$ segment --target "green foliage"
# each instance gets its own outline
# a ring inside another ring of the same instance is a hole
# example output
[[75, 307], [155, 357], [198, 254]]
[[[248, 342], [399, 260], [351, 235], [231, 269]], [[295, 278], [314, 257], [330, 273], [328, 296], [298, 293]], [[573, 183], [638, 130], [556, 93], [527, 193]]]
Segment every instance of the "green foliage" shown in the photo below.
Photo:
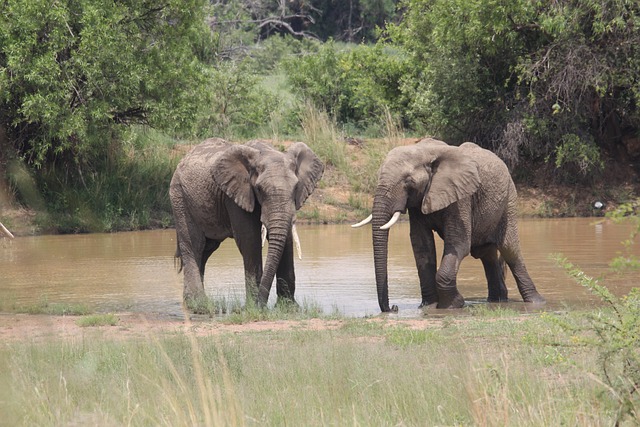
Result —
[[122, 125], [144, 123], [170, 131], [191, 129], [203, 94], [204, 72], [194, 48], [209, 36], [204, 20], [204, 3], [200, 0], [181, 1], [170, 0], [157, 5], [141, 0], [123, 2], [79, 0], [53, 3], [41, 0], [9, 0], [0, 7], [0, 126], [6, 130], [9, 139], [30, 165], [42, 166], [57, 158], [69, 166], [75, 163], [85, 166], [87, 160], [104, 156], [112, 142], [114, 129]]
[[360, 45], [347, 50], [340, 50], [335, 42], [327, 42], [320, 47], [318, 52], [286, 61], [284, 65], [292, 90], [304, 100], [310, 100], [317, 109], [324, 109], [341, 124], [351, 122], [364, 125], [379, 118], [387, 109], [400, 113], [404, 100], [400, 95], [400, 82], [406, 70], [406, 60], [396, 52], [381, 45], [370, 46]]
[[43, 228], [65, 233], [117, 231], [163, 227], [169, 226], [171, 219], [171, 208], [168, 195], [168, 190], [171, 177], [180, 158], [173, 151], [176, 141], [165, 137], [153, 130], [135, 127], [124, 133], [120, 144], [113, 144], [108, 157], [92, 163], [92, 171], [82, 172], [82, 168], [70, 169], [54, 164], [42, 168], [37, 176], [37, 181], [49, 213], [45, 223], [41, 224]]
[[261, 77], [251, 72], [251, 63], [247, 61], [234, 62], [229, 61], [221, 64], [211, 71], [210, 90], [212, 97], [209, 112], [201, 125], [200, 133], [204, 135], [216, 135], [231, 139], [233, 137], [240, 138], [255, 137], [261, 128], [267, 128], [273, 112], [281, 109], [281, 103], [279, 97], [261, 86]]
[[[565, 258], [557, 256], [555, 261], [565, 269], [570, 276], [604, 302], [604, 308], [585, 315], [586, 325], [579, 321], [559, 323], [582, 343], [598, 350], [601, 369], [599, 373], [603, 381], [610, 389], [618, 404], [616, 425], [626, 419], [637, 420], [640, 413], [640, 397], [639, 393], [640, 377], [640, 288], [633, 288], [628, 294], [621, 297], [616, 296], [599, 280], [589, 276]], [[640, 230], [637, 213], [634, 217], [636, 222], [631, 238], [625, 245], [629, 247]], [[627, 206], [613, 213], [614, 217], [621, 218], [633, 208]], [[626, 268], [639, 266], [637, 258], [623, 264]], [[614, 262], [614, 266], [619, 266], [618, 262]]]
[[600, 157], [600, 152], [597, 146], [589, 136], [586, 141], [582, 139], [577, 135], [573, 134], [567, 134], [562, 136], [560, 141], [555, 148], [555, 166], [559, 169], [566, 164], [570, 163], [576, 166], [581, 174], [585, 175], [594, 170], [600, 170], [604, 169], [604, 164]]
[[537, 160], [552, 157], [559, 168], [572, 163], [586, 175], [600, 168], [599, 150], [620, 139], [619, 129], [631, 135], [640, 129], [638, 69], [640, 65], [640, 8], [637, 3], [614, 0], [580, 2], [565, 0], [552, 3], [517, 0], [405, 0], [402, 5], [405, 9], [404, 18], [399, 24], [387, 26], [388, 40], [405, 51], [412, 61], [411, 73], [403, 76], [402, 94], [409, 100], [408, 114], [414, 128], [422, 126], [430, 133], [452, 142], [473, 140], [494, 150], [513, 167], [523, 155]]

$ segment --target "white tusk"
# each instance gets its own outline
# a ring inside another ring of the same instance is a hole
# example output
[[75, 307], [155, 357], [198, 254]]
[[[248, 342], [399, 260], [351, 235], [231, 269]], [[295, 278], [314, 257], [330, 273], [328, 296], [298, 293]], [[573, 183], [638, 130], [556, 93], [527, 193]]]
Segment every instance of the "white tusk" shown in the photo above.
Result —
[[10, 238], [13, 239], [14, 237], [14, 236], [0, 221], [0, 230], [4, 233]]
[[263, 248], [264, 246], [266, 241], [267, 235], [267, 230], [264, 224], [262, 224], [261, 231], [261, 242]]
[[402, 212], [396, 211], [393, 215], [391, 219], [384, 225], [379, 228], [382, 230], [387, 230], [391, 228], [397, 221], [401, 213]]
[[367, 218], [356, 224], [351, 225], [352, 228], [357, 228], [367, 224], [371, 222], [372, 218], [372, 214], [370, 214]]
[[299, 259], [302, 259], [302, 255], [300, 241], [297, 231], [296, 225], [294, 224], [293, 223], [292, 230], [292, 236], [295, 244]]

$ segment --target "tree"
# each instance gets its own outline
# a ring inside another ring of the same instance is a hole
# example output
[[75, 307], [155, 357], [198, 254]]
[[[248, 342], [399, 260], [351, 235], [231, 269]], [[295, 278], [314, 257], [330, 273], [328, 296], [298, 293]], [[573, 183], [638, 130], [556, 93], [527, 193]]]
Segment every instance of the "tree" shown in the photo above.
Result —
[[404, 21], [388, 28], [388, 37], [412, 58], [414, 73], [405, 79], [404, 93], [412, 99], [410, 114], [415, 122], [422, 124], [433, 133], [453, 142], [473, 140], [499, 153], [513, 167], [522, 154], [540, 159], [552, 159], [556, 166], [568, 166], [584, 173], [601, 165], [600, 153], [603, 148], [614, 153], [626, 137], [638, 138], [640, 115], [638, 105], [640, 94], [640, 2], [616, 0], [595, 1], [561, 0], [552, 2], [515, 0], [406, 0], [401, 4], [405, 8]]
[[195, 101], [205, 80], [205, 71], [198, 57], [206, 47], [205, 39], [210, 36], [204, 20], [204, 3], [200, 0], [168, 0], [158, 4], [144, 0], [111, 1], [107, 0], [65, 0], [53, 2], [41, 0], [6, 0], [0, 7], [0, 126], [4, 128], [8, 139], [28, 163], [39, 166], [55, 160], [81, 164], [96, 155], [104, 154], [114, 142], [112, 137], [122, 125], [141, 123], [167, 130], [187, 130], [193, 125], [199, 103]]

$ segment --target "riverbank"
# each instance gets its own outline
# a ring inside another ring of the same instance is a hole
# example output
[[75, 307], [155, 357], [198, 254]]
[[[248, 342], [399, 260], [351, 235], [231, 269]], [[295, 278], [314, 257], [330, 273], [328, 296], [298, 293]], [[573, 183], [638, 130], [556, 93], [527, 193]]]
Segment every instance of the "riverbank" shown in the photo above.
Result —
[[[519, 195], [518, 211], [521, 217], [549, 218], [554, 217], [580, 217], [603, 216], [621, 204], [635, 199], [640, 196], [640, 176], [631, 164], [623, 164], [609, 159], [605, 168], [587, 180], [583, 179], [573, 184], [563, 183], [555, 174], [559, 173], [552, 165], [544, 163], [537, 165], [520, 165], [513, 173]], [[416, 138], [398, 138], [392, 142], [380, 140], [344, 140], [337, 146], [320, 148], [327, 150], [340, 151], [340, 156], [334, 161], [338, 166], [327, 162], [324, 175], [318, 187], [298, 213], [299, 224], [357, 223], [370, 213], [375, 176], [382, 153], [386, 153], [390, 146], [415, 143]], [[17, 236], [45, 234], [54, 234], [59, 232], [54, 220], [47, 218], [47, 213], [23, 206], [12, 200], [11, 193], [0, 187], [0, 208], [0, 220]], [[172, 226], [169, 212], [164, 212], [163, 218], [149, 221], [143, 228], [164, 228]], [[174, 146], [169, 155], [178, 161], [193, 145], [181, 144]], [[271, 141], [275, 147], [286, 149], [290, 141]], [[82, 215], [82, 210], [68, 215]]]

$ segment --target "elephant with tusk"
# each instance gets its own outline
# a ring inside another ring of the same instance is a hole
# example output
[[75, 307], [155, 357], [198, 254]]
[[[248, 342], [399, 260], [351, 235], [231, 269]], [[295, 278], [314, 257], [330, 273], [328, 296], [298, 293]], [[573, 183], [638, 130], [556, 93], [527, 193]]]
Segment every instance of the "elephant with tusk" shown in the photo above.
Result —
[[[464, 143], [460, 147], [450, 146], [441, 141], [426, 138], [413, 145], [394, 148], [388, 154], [380, 169], [371, 215], [353, 227], [359, 227], [371, 222], [377, 292], [380, 309], [385, 312], [398, 310], [396, 306], [389, 307], [387, 266], [389, 229], [395, 224], [401, 214], [408, 211], [410, 224], [410, 238], [420, 282], [422, 300], [421, 307], [434, 304], [439, 308], [456, 308], [464, 306], [464, 299], [457, 289], [456, 278], [461, 260], [469, 254], [482, 260], [488, 285], [488, 301], [507, 301], [508, 293], [504, 278], [504, 261], [508, 265], [516, 281], [518, 289], [525, 302], [544, 303], [544, 299], [538, 292], [525, 266], [520, 249], [516, 215], [517, 203], [516, 189], [506, 165], [495, 154], [472, 143]], [[437, 268], [434, 230], [444, 240], [444, 248], [440, 266]]]
[[[184, 276], [183, 298], [187, 301], [205, 296], [203, 281], [206, 261], [226, 238], [233, 238], [243, 258], [247, 298], [262, 307], [266, 306], [274, 277], [276, 281], [278, 299], [294, 302], [295, 284], [293, 245], [300, 246], [295, 224], [296, 212], [315, 189], [324, 172], [324, 165], [308, 146], [301, 142], [293, 143], [286, 152], [281, 152], [264, 142], [254, 141], [238, 146], [216, 138], [206, 140], [191, 150], [178, 165], [171, 181], [169, 190], [177, 236], [176, 257], [180, 258]], [[262, 246], [268, 237], [269, 244], [264, 268], [262, 261]]]

